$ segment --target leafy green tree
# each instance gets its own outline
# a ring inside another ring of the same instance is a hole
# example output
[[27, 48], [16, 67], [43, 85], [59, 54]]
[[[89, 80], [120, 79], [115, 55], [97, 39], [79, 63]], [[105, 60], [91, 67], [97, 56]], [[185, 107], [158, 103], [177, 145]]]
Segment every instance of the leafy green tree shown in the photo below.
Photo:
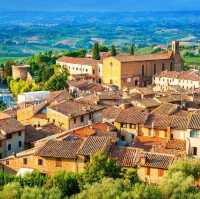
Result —
[[164, 198], [186, 198], [189, 196], [191, 197], [197, 194], [195, 189], [193, 185], [195, 184], [195, 181], [199, 179], [200, 175], [200, 162], [199, 160], [189, 159], [183, 159], [185, 160], [180, 160], [178, 161], [173, 165], [171, 167], [168, 171], [167, 175], [163, 178], [160, 185], [160, 189]]
[[3, 111], [7, 109], [7, 105], [2, 101], [0, 101], [0, 111]]
[[127, 180], [132, 184], [138, 183], [139, 181], [139, 179], [137, 173], [137, 169], [129, 169], [125, 171], [124, 176], [123, 176], [125, 180]]
[[130, 49], [130, 55], [134, 55], [135, 53], [135, 45], [133, 44], [131, 44]]
[[20, 199], [42, 199], [46, 198], [45, 195], [45, 193], [43, 189], [36, 187], [25, 187], [23, 190], [22, 194], [21, 195]]
[[103, 45], [99, 45], [99, 51], [102, 52], [108, 52], [109, 50], [109, 48], [107, 46]]
[[45, 89], [48, 90], [52, 91], [61, 90], [65, 88], [66, 88], [67, 84], [68, 74], [67, 72], [62, 72], [64, 73], [57, 73], [52, 76], [46, 83], [45, 85]]
[[47, 188], [58, 187], [62, 194], [62, 197], [69, 196], [70, 196], [76, 193], [79, 193], [80, 190], [79, 187], [77, 175], [74, 173], [69, 173], [62, 171], [60, 172], [51, 178], [50, 177], [49, 181], [48, 181], [46, 186]]
[[117, 55], [117, 51], [115, 45], [112, 45], [111, 48], [111, 54], [112, 56], [116, 56]]
[[103, 181], [102, 182], [96, 183], [94, 183], [87, 188], [87, 189], [82, 191], [81, 193], [76, 195], [71, 198], [75, 199], [108, 199], [121, 198], [121, 196], [124, 190], [126, 190], [130, 187], [125, 186], [123, 180], [119, 179], [113, 180], [115, 179], [106, 178], [101, 180]]
[[18, 178], [18, 180], [21, 185], [21, 186], [25, 187], [26, 186], [33, 187], [37, 186], [38, 187], [42, 187], [47, 181], [47, 176], [42, 175], [42, 174], [37, 171], [34, 171], [34, 172], [30, 174], [26, 174], [25, 176], [21, 177]]
[[159, 199], [163, 198], [161, 196], [160, 190], [156, 186], [146, 185], [141, 183], [140, 183], [135, 184], [131, 189], [131, 190], [126, 191], [124, 188], [124, 191], [121, 196], [121, 199]]
[[16, 177], [5, 172], [0, 172], [0, 186], [2, 186], [9, 183], [14, 181], [15, 178]]
[[94, 45], [92, 52], [94, 54], [92, 55], [93, 59], [98, 60], [100, 60], [100, 55], [99, 44], [96, 42]]
[[121, 171], [121, 169], [114, 160], [109, 158], [106, 154], [102, 153], [97, 153], [97, 154], [91, 157], [90, 161], [86, 167], [86, 170], [83, 177], [84, 178], [84, 182], [91, 184], [95, 182], [99, 182], [101, 180], [105, 177], [117, 178], [120, 177]]
[[19, 184], [20, 183], [10, 183], [6, 185], [5, 185], [2, 190], [1, 192], [0, 190], [0, 199], [20, 199], [20, 197], [22, 190]]
[[86, 55], [87, 51], [84, 49], [79, 49], [81, 50], [69, 51], [65, 52], [64, 54], [65, 56], [74, 57], [79, 57], [84, 58]]

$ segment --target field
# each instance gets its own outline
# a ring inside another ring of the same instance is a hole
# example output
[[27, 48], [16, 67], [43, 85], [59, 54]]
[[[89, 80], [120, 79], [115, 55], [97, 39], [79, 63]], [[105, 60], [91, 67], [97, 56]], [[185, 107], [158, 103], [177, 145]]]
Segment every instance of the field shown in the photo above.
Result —
[[[199, 43], [200, 37], [199, 26], [200, 28], [200, 12], [166, 12], [162, 13], [156, 12], [146, 12], [142, 13], [132, 12], [129, 13], [95, 12], [55, 12], [51, 13], [45, 12], [0, 12], [0, 63], [1, 63], [7, 60], [30, 56], [33, 54], [49, 50], [60, 51], [78, 49], [82, 48], [89, 49], [92, 47], [93, 43], [97, 41], [109, 46], [115, 44], [120, 51], [127, 51], [128, 47], [132, 43], [136, 44], [138, 48], [138, 53], [148, 53], [152, 51], [152, 47], [157, 45], [168, 46], [173, 39], [181, 40], [181, 42], [188, 46], [194, 45]], [[198, 57], [186, 57], [185, 59], [187, 63], [194, 63], [199, 64], [200, 62]]]

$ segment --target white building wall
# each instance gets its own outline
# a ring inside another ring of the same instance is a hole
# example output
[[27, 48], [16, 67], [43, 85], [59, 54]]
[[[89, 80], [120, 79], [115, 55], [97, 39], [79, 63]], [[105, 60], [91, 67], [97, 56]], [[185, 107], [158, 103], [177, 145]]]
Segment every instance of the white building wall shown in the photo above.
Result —
[[85, 65], [70, 63], [61, 62], [57, 61], [56, 63], [62, 66], [63, 67], [64, 67], [69, 70], [70, 75], [77, 75], [84, 74], [93, 75], [93, 66], [89, 65]]

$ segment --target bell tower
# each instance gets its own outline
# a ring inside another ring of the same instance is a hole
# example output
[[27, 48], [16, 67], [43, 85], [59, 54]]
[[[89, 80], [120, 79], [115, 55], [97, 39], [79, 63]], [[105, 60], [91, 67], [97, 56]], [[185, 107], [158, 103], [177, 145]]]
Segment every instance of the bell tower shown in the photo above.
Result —
[[179, 54], [179, 41], [172, 41], [172, 50], [174, 54], [175, 55]]

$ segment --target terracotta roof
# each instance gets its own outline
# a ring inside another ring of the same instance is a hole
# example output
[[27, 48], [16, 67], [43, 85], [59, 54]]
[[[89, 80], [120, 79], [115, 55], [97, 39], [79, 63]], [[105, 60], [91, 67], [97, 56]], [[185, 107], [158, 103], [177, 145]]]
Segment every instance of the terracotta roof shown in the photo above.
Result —
[[28, 144], [35, 142], [39, 140], [47, 137], [52, 135], [62, 133], [63, 131], [62, 129], [58, 127], [53, 124], [48, 124], [44, 126], [43, 126], [39, 129], [35, 129], [34, 127], [30, 126], [31, 125], [26, 126], [25, 143]]
[[119, 115], [122, 109], [118, 107], [109, 107], [107, 108], [102, 111], [102, 114], [103, 118], [110, 119], [116, 119]]
[[145, 158], [145, 162], [143, 163], [141, 160], [140, 164], [141, 166], [146, 167], [157, 168], [164, 169], [168, 169], [176, 159], [174, 155], [165, 154], [157, 153], [152, 153], [144, 152], [143, 154], [143, 158]]
[[155, 114], [166, 115], [170, 115], [174, 114], [177, 110], [178, 109], [178, 105], [169, 103], [164, 103], [162, 104], [151, 112], [151, 113]]
[[66, 101], [59, 104], [52, 106], [49, 107], [49, 108], [61, 113], [70, 117], [73, 117], [87, 114], [92, 112], [99, 111], [104, 109], [104, 107], [99, 105], [92, 105], [81, 103], [80, 103], [73, 101]]
[[171, 93], [170, 95], [158, 97], [156, 98], [162, 103], [176, 103], [181, 101], [182, 99], [180, 94], [174, 94], [172, 95]]
[[103, 132], [107, 132], [113, 130], [115, 128], [114, 125], [113, 125], [109, 123], [105, 123], [107, 122], [103, 123], [102, 123], [98, 122], [100, 123], [94, 123], [92, 124], [92, 128], [97, 131]]
[[156, 76], [159, 77], [173, 78], [175, 79], [186, 80], [199, 81], [200, 79], [199, 72], [192, 70], [190, 71], [183, 71], [179, 72], [173, 71], [164, 71], [162, 72], [158, 75]]
[[132, 124], [144, 124], [147, 118], [148, 114], [144, 109], [136, 107], [132, 107], [127, 109], [121, 111], [121, 112], [118, 117], [117, 116], [116, 122]]
[[105, 151], [110, 144], [111, 142], [111, 138], [107, 136], [100, 136], [102, 137], [96, 136], [91, 136], [87, 138], [86, 138], [83, 142], [78, 152], [79, 155], [89, 156], [101, 151]]
[[121, 166], [124, 167], [136, 167], [140, 159], [139, 157], [140, 157], [141, 150], [139, 149], [134, 148], [130, 147], [122, 147], [114, 146], [111, 151], [111, 158], [112, 158], [116, 159], [117, 163]]
[[144, 125], [144, 127], [158, 129], [168, 129], [166, 128], [170, 127], [171, 121], [171, 117], [167, 115], [160, 115], [150, 114]]
[[188, 128], [191, 129], [200, 129], [200, 114], [192, 114], [192, 115]]
[[62, 90], [58, 91], [54, 91], [49, 93], [49, 94], [45, 99], [49, 104], [57, 102], [55, 103], [57, 103], [68, 100], [71, 100], [72, 98], [69, 93], [65, 90]]
[[152, 149], [153, 146], [157, 145], [161, 146], [161, 145], [165, 146], [167, 142], [167, 139], [162, 138], [158, 137], [154, 137], [142, 136], [137, 136], [134, 143], [133, 142], [133, 147], [140, 148], [145, 149], [143, 150], [148, 150]]
[[127, 55], [117, 55], [115, 58], [121, 62], [137, 62], [144, 61], [161, 60], [166, 60], [171, 59], [173, 52], [171, 51], [167, 51], [165, 52], [158, 53], [154, 54], [142, 55], [133, 55], [135, 56]]
[[20, 122], [13, 118], [7, 118], [5, 119], [1, 119], [0, 122], [0, 129], [4, 131], [7, 134], [9, 134], [24, 130], [25, 128]]
[[100, 62], [101, 64], [101, 61], [95, 60], [91, 58], [87, 58], [71, 57], [64, 56], [60, 58], [56, 61], [60, 62], [69, 63], [75, 64], [88, 65], [95, 66], [99, 64]]
[[189, 116], [182, 115], [184, 116], [179, 115], [176, 115], [172, 116], [172, 119], [170, 127], [174, 129], [178, 129], [181, 130], [188, 129], [189, 124], [190, 120], [191, 117]]
[[71, 159], [75, 159], [77, 155], [77, 153], [82, 142], [81, 140], [69, 141], [56, 141], [50, 140], [52, 141], [48, 141], [44, 146], [39, 149], [36, 153], [37, 156], [46, 157], [60, 158]]
[[143, 98], [145, 99], [137, 100], [132, 101], [132, 105], [133, 104], [136, 106], [143, 106], [141, 107], [148, 108], [157, 107], [161, 104], [160, 103], [157, 99], [151, 98]]
[[11, 117], [16, 118], [17, 116], [17, 108], [10, 108], [12, 109], [8, 109], [3, 112], [7, 114]]

